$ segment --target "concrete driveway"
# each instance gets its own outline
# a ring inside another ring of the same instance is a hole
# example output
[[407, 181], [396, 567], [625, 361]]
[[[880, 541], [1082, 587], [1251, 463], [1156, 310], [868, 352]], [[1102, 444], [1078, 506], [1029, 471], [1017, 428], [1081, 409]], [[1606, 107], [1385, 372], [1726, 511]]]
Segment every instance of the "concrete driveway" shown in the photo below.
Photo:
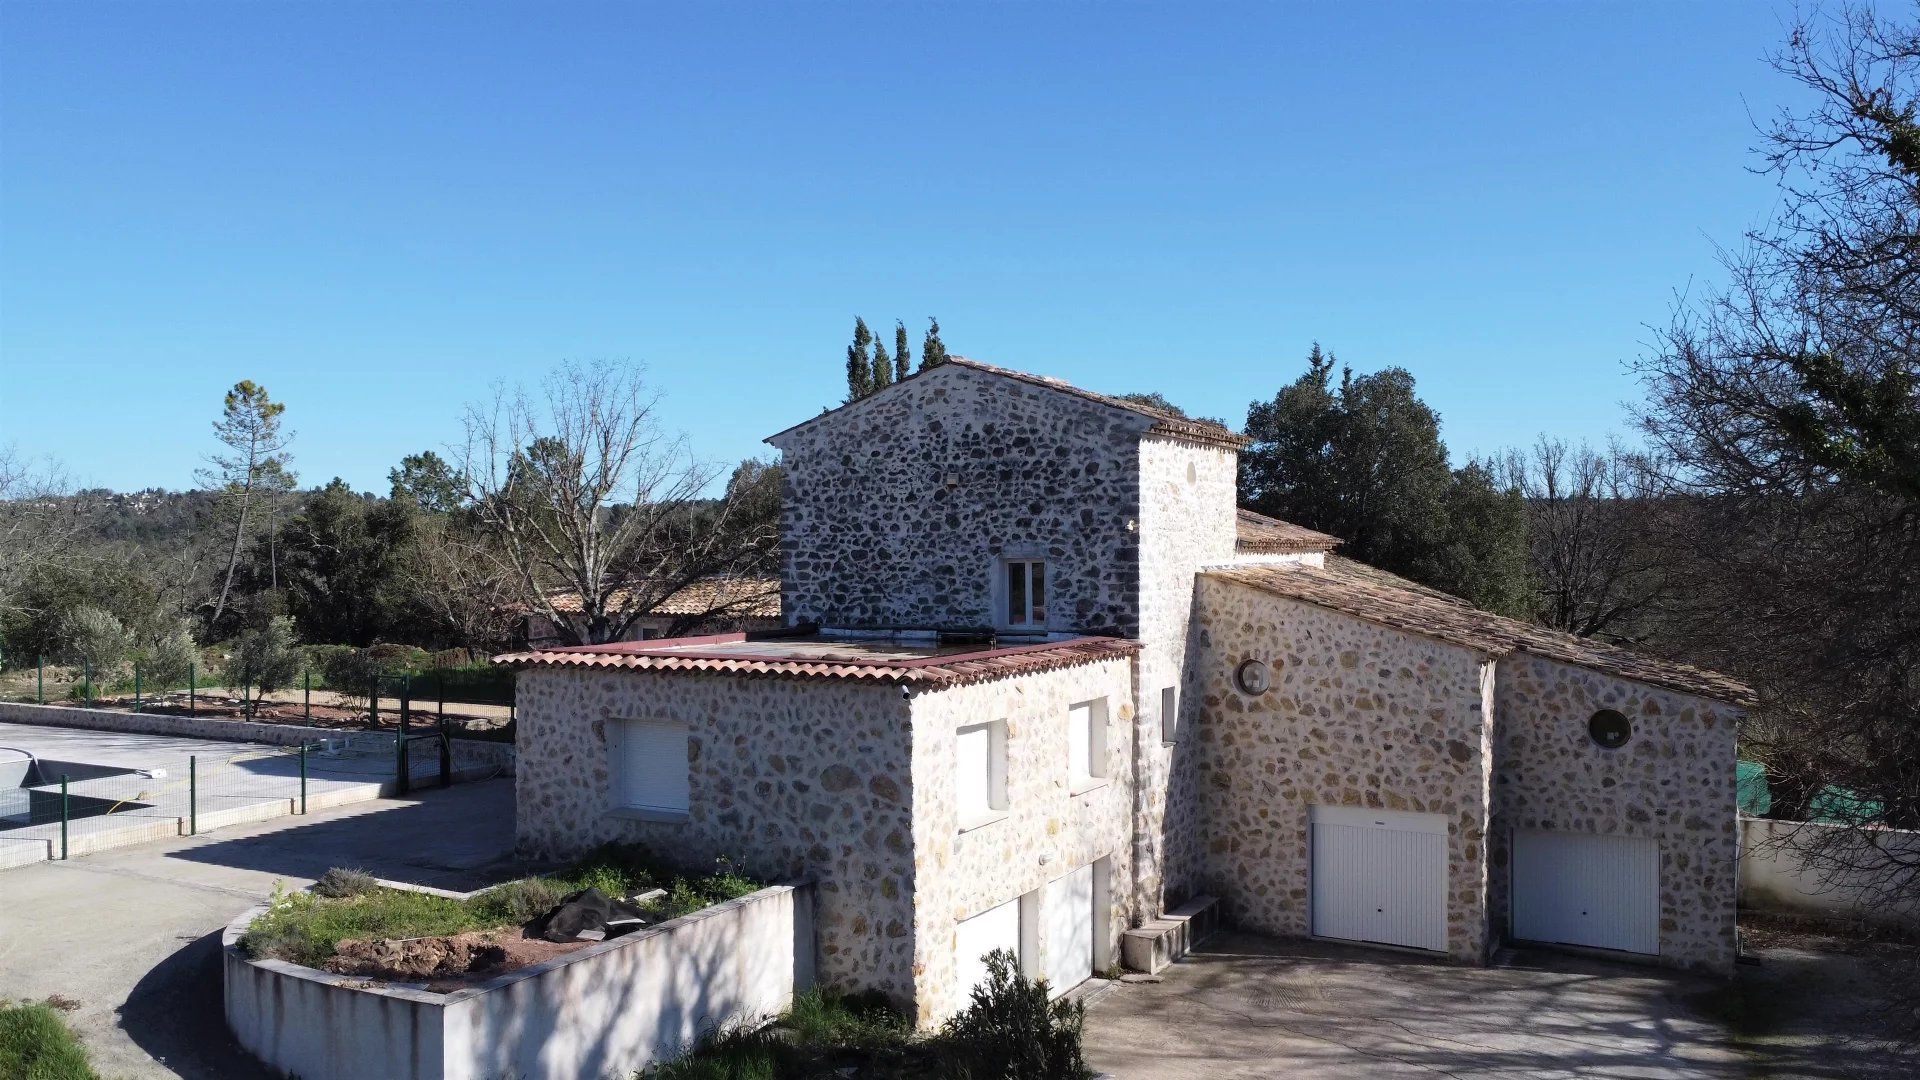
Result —
[[1324, 943], [1221, 933], [1156, 984], [1117, 984], [1090, 999], [1085, 1042], [1090, 1065], [1121, 1080], [1254, 1077], [1320, 1078], [1554, 1077], [1716, 1080], [1753, 1076], [1840, 1076], [1830, 1055], [1810, 1054], [1790, 1063], [1756, 1061], [1715, 1017], [1731, 986], [1723, 981], [1544, 952], [1514, 954], [1498, 966], [1482, 969], [1450, 966], [1413, 956]]
[[299, 889], [333, 866], [363, 867], [382, 877], [450, 888], [471, 888], [494, 879], [513, 842], [513, 781], [493, 780], [230, 829], [193, 838], [112, 851], [66, 862], [43, 863], [0, 872], [0, 998], [42, 999], [57, 994], [80, 1003], [68, 1018], [91, 1052], [98, 1072], [114, 1078], [183, 1077], [225, 1080], [268, 1075], [229, 1037], [223, 1016], [218, 933], [231, 919], [266, 896], [277, 882]]

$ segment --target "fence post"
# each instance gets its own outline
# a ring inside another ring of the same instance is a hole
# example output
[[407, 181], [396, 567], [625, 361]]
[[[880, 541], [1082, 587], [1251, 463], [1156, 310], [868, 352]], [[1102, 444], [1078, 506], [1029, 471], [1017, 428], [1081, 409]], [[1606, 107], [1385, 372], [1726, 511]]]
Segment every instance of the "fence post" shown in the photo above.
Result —
[[135, 700], [134, 705], [134, 711], [137, 712], [141, 711], [142, 692], [140, 667], [136, 662], [133, 666]]
[[243, 716], [250, 721], [253, 717], [253, 706], [250, 695], [251, 681], [249, 677], [243, 681], [242, 694]]
[[91, 693], [91, 671], [90, 660], [83, 659], [83, 689], [85, 705], [90, 708], [92, 704]]
[[439, 749], [440, 787], [445, 788], [451, 785], [451, 765], [450, 724], [443, 712], [439, 719], [438, 729], [439, 733], [438, 744]]
[[306, 721], [310, 726], [311, 720], [311, 670], [303, 672], [303, 714]]
[[438, 694], [437, 715], [443, 722], [445, 717], [445, 705], [446, 697], [444, 673], [444, 668], [436, 669], [436, 686]]
[[36, 704], [44, 704], [44, 655], [37, 658], [36, 677]]
[[397, 766], [396, 784], [398, 793], [404, 795], [410, 793], [410, 760], [408, 740], [411, 706], [411, 675], [402, 676], [398, 730], [396, 742]]
[[369, 729], [377, 729], [379, 725], [378, 718], [378, 698], [379, 677], [376, 673], [370, 679], [369, 702], [369, 716], [368, 723]]
[[189, 760], [189, 835], [197, 835], [197, 755], [190, 755]]
[[308, 744], [304, 742], [299, 746], [299, 785], [300, 815], [305, 816], [307, 812], [308, 754]]
[[69, 777], [66, 773], [61, 776], [61, 828], [60, 832], [61, 856], [62, 861], [68, 860], [69, 786]]
[[189, 716], [197, 715], [197, 662], [190, 662], [189, 669]]

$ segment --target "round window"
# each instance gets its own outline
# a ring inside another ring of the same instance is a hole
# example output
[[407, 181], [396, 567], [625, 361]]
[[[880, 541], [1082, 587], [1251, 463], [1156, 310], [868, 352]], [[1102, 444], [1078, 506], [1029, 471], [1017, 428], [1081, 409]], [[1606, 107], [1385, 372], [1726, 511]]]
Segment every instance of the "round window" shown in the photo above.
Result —
[[1594, 713], [1589, 720], [1588, 731], [1593, 741], [1604, 748], [1615, 749], [1623, 746], [1630, 740], [1632, 732], [1631, 724], [1626, 716], [1616, 710], [1604, 709]]
[[1266, 663], [1257, 659], [1248, 659], [1240, 664], [1235, 671], [1235, 683], [1242, 692], [1251, 695], [1259, 695], [1265, 693], [1271, 686], [1271, 671]]

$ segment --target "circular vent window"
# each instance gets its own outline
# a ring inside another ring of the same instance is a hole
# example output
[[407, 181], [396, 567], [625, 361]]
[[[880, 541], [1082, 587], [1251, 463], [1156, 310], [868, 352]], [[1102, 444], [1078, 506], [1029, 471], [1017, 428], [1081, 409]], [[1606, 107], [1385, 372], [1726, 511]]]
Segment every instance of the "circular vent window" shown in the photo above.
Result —
[[1240, 664], [1235, 671], [1235, 683], [1242, 692], [1251, 695], [1259, 695], [1265, 693], [1271, 686], [1271, 670], [1265, 662], [1257, 659], [1248, 659]]
[[1631, 724], [1627, 717], [1618, 711], [1607, 709], [1593, 713], [1589, 721], [1588, 730], [1593, 741], [1604, 748], [1615, 749], [1623, 746], [1630, 740], [1632, 732]]

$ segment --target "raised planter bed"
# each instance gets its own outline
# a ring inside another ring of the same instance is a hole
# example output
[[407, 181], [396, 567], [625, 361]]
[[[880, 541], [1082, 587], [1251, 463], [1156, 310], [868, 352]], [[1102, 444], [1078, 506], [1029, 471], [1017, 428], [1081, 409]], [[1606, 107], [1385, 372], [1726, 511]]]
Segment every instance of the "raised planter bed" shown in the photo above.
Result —
[[240, 938], [267, 906], [253, 908], [232, 922], [222, 936], [226, 1020], [240, 1043], [268, 1065], [307, 1080], [356, 1080], [367, 1077], [457, 1080], [623, 1077], [684, 1050], [717, 1026], [779, 1014], [814, 980], [813, 888], [805, 884], [775, 885], [666, 922], [443, 993], [246, 956]]

